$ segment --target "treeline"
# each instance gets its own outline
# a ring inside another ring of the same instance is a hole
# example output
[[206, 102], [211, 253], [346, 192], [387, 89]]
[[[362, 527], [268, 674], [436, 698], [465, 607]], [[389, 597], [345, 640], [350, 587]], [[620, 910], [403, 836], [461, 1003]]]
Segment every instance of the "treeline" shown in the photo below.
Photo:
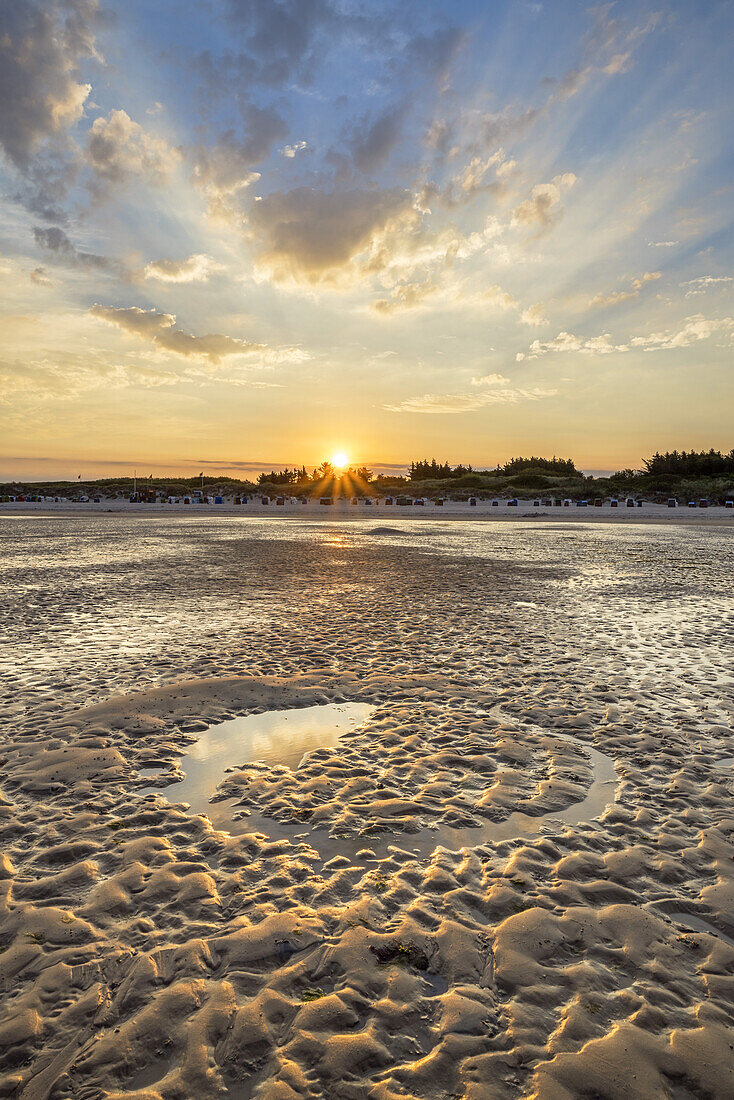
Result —
[[[571, 459], [561, 459], [554, 457], [550, 459], [536, 456], [514, 458], [492, 470], [476, 471], [484, 476], [501, 475], [511, 476], [531, 470], [534, 472], [545, 471], [561, 476], [579, 477], [580, 473]], [[411, 462], [409, 474], [410, 481], [443, 480], [462, 478], [475, 472], [471, 465], [461, 465], [453, 466], [449, 463], [440, 463], [434, 458]]]
[[458, 478], [473, 472], [472, 465], [466, 466], [460, 465], [453, 467], [448, 463], [440, 463], [434, 458], [410, 462], [409, 479], [413, 481], [436, 480]]
[[530, 469], [535, 470], [543, 470], [563, 476], [578, 476], [579, 472], [572, 459], [562, 459], [554, 457], [550, 459], [534, 456], [513, 458], [498, 468], [500, 472], [506, 475], [511, 475], [523, 472]]
[[645, 473], [654, 476], [672, 475], [677, 476], [693, 476], [714, 477], [734, 474], [734, 449], [726, 455], [712, 448], [708, 451], [674, 451], [661, 454], [657, 452], [649, 459], [644, 460]]
[[289, 485], [308, 486], [316, 484], [330, 483], [338, 481], [366, 483], [372, 479], [372, 472], [366, 466], [356, 467], [349, 466], [346, 470], [338, 471], [326, 460], [309, 474], [305, 466], [291, 468], [287, 467], [280, 471], [263, 472], [258, 476], [257, 483], [261, 485]]
[[[312, 480], [311, 476], [308, 473], [305, 466], [299, 468], [294, 467], [293, 469], [286, 467], [281, 471], [262, 472], [257, 479], [258, 484], [262, 484], [282, 485], [303, 483]], [[316, 471], [314, 471], [314, 479], [316, 476]]]

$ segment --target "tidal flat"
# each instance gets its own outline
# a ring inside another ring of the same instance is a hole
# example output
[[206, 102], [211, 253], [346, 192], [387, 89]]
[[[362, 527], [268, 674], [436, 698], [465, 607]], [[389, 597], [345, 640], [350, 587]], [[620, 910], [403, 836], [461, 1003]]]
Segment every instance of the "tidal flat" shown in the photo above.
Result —
[[[471, 523], [132, 515], [0, 516], [0, 1096], [33, 1100], [320, 1100], [527, 1100], [731, 1098], [734, 1085], [734, 527], [645, 523]], [[192, 784], [194, 765], [209, 761], [205, 786]]]

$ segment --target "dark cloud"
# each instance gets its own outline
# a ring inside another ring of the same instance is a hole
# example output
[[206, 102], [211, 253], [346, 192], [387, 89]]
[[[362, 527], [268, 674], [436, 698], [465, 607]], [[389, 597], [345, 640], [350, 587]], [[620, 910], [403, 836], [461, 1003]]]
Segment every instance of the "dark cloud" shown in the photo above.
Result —
[[34, 227], [33, 232], [36, 243], [42, 248], [53, 255], [56, 260], [69, 266], [90, 270], [115, 272], [119, 269], [116, 262], [104, 256], [78, 250], [68, 236], [61, 228], [54, 226], [48, 228]]
[[402, 123], [405, 113], [405, 107], [399, 107], [386, 112], [368, 126], [365, 119], [355, 127], [349, 146], [354, 164], [361, 172], [372, 172], [383, 165], [398, 142]]
[[432, 34], [419, 34], [409, 39], [404, 49], [402, 57], [396, 59], [396, 64], [413, 69], [423, 78], [428, 77], [440, 84], [446, 80], [449, 74], [451, 64], [457, 52], [466, 42], [466, 32], [454, 27], [437, 28]]
[[185, 358], [194, 356], [206, 359], [214, 365], [219, 364], [224, 357], [267, 350], [264, 346], [219, 334], [194, 335], [175, 328], [176, 318], [173, 314], [161, 313], [154, 309], [146, 310], [139, 307], [106, 307], [95, 303], [89, 310], [90, 314], [137, 336], [151, 341], [159, 348]]
[[327, 0], [226, 0], [226, 6], [230, 19], [244, 40], [246, 49], [239, 57], [237, 65], [262, 84], [277, 85], [296, 78], [308, 78], [317, 59], [329, 45], [337, 31], [351, 21], [350, 17]]
[[357, 253], [378, 241], [390, 224], [412, 212], [412, 197], [402, 189], [379, 190], [353, 189], [329, 194], [304, 186], [288, 192], [275, 192], [250, 206], [249, 225], [254, 241], [258, 263], [276, 279], [292, 279], [316, 282], [323, 279], [336, 280]]
[[283, 140], [288, 136], [288, 125], [279, 113], [272, 107], [258, 107], [252, 103], [248, 103], [242, 107], [242, 114], [246, 127], [246, 134], [239, 143], [243, 160], [254, 166], [268, 156], [275, 142]]
[[27, 170], [33, 156], [44, 139], [60, 134], [80, 118], [91, 87], [79, 77], [80, 62], [95, 55], [94, 37], [99, 14], [98, 0], [4, 0], [0, 5], [0, 144], [8, 157], [22, 172]]
[[30, 272], [30, 281], [39, 286], [50, 287], [54, 285], [48, 277], [46, 270], [43, 266], [38, 266]]
[[194, 162], [193, 175], [195, 182], [207, 195], [211, 212], [225, 217], [239, 216], [235, 200], [237, 193], [258, 179], [260, 174], [252, 169], [269, 155], [275, 143], [284, 139], [289, 134], [286, 122], [275, 109], [270, 107], [261, 108], [249, 103], [241, 110], [247, 129], [243, 138], [238, 137], [233, 128], [222, 134], [215, 145], [194, 147], [187, 151]]

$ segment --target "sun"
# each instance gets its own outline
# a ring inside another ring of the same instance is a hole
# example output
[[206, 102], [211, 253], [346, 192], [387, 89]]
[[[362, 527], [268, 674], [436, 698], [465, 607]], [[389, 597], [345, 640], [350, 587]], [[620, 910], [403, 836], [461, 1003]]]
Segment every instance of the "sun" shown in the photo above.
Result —
[[345, 469], [349, 463], [348, 455], [343, 451], [337, 451], [330, 457], [330, 462], [333, 467], [337, 469]]

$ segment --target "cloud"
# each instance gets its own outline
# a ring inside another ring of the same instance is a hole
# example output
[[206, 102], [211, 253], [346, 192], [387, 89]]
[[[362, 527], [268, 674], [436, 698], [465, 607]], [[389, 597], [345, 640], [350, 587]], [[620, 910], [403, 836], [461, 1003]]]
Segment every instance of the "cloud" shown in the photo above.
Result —
[[[288, 192], [274, 192], [251, 206], [248, 220], [250, 233], [255, 247], [257, 266], [277, 281], [295, 280], [313, 283], [337, 280], [358, 253], [369, 248], [376, 250], [388, 230], [398, 221], [416, 217], [410, 194], [400, 189], [384, 190], [350, 190], [326, 194], [313, 188], [302, 187]], [[385, 264], [386, 258], [374, 254], [370, 261], [376, 270]]]
[[687, 318], [682, 328], [676, 331], [661, 333], [653, 333], [647, 336], [633, 337], [630, 342], [631, 349], [640, 347], [647, 351], [666, 350], [684, 348], [700, 341], [705, 340], [718, 333], [734, 333], [734, 318], [708, 319], [700, 314]]
[[[310, 358], [309, 354], [298, 346], [287, 346], [275, 347], [218, 334], [193, 335], [176, 328], [176, 318], [174, 314], [158, 312], [154, 307], [147, 311], [139, 307], [107, 307], [96, 303], [87, 311], [94, 317], [152, 343], [160, 350], [182, 358], [203, 360], [211, 367], [220, 365], [222, 360], [238, 356], [256, 356], [258, 361], [254, 365], [270, 367], [285, 363], [302, 363]], [[250, 378], [242, 379], [235, 375], [224, 380], [236, 385], [255, 385]], [[193, 366], [186, 371], [189, 376], [199, 373]]]
[[215, 146], [198, 148], [192, 152], [195, 157], [193, 172], [193, 183], [206, 197], [210, 214], [228, 221], [235, 216], [234, 203], [239, 193], [260, 179], [260, 173], [252, 170], [250, 154], [235, 138], [233, 131], [228, 131]]
[[205, 254], [194, 254], [182, 260], [163, 259], [149, 262], [145, 267], [143, 274], [146, 279], [153, 279], [167, 283], [178, 283], [207, 282], [211, 274], [222, 269], [220, 265], [209, 256]]
[[293, 159], [299, 151], [307, 148], [307, 141], [300, 141], [290, 145], [285, 145], [280, 149], [281, 155], [289, 159]]
[[521, 319], [523, 323], [532, 326], [539, 326], [547, 323], [543, 303], [536, 303], [526, 308], [521, 310]]
[[425, 299], [438, 291], [440, 285], [430, 279], [422, 283], [410, 283], [400, 284], [393, 288], [389, 299], [383, 298], [375, 300], [372, 304], [373, 310], [384, 315], [410, 309], [422, 304]]
[[581, 338], [563, 330], [554, 338], [546, 342], [534, 340], [527, 353], [518, 353], [515, 358], [518, 362], [528, 359], [534, 359], [550, 353], [561, 353], [580, 352], [584, 354], [604, 355], [629, 350], [628, 346], [611, 344], [611, 335], [605, 334], [587, 339]]
[[[408, 5], [403, 18], [372, 10], [369, 5], [344, 3], [339, 0], [223, 0], [222, 5], [234, 29], [239, 49], [224, 59], [228, 70], [237, 76], [237, 84], [250, 88], [255, 84], [273, 87], [288, 86], [308, 91], [313, 84], [317, 66], [331, 55], [340, 67], [354, 51], [369, 59], [375, 83], [382, 79], [392, 87], [399, 79], [416, 72], [445, 88], [451, 62], [466, 37], [464, 31], [447, 25], [428, 32], [414, 29], [422, 23]], [[204, 66], [216, 72], [218, 59], [206, 57]], [[221, 86], [221, 80], [215, 77], [215, 83]]]
[[430, 297], [441, 294], [440, 305], [453, 309], [475, 309], [484, 312], [488, 310], [503, 312], [516, 311], [522, 323], [535, 326], [546, 323], [542, 302], [524, 309], [509, 292], [496, 284], [479, 293], [472, 287], [473, 280], [451, 278], [451, 261], [461, 253], [458, 247], [440, 255], [444, 262], [444, 270], [434, 277], [430, 277], [421, 282], [400, 283], [392, 288], [389, 298], [380, 298], [372, 303], [372, 309], [384, 316], [420, 307]]
[[257, 164], [270, 154], [271, 149], [276, 142], [285, 139], [288, 133], [288, 127], [285, 121], [274, 107], [259, 107], [249, 101], [240, 109], [246, 128], [246, 133], [239, 143], [243, 158], [253, 164]]
[[[194, 160], [193, 178], [195, 185], [206, 195], [210, 213], [225, 220], [240, 219], [242, 215], [235, 202], [241, 191], [260, 179], [260, 173], [253, 168], [269, 156], [274, 144], [287, 136], [288, 128], [283, 118], [274, 108], [257, 106], [249, 102], [240, 109], [248, 132], [242, 137], [238, 137], [234, 129], [226, 130], [214, 145], [193, 147], [188, 152]], [[307, 145], [302, 142], [281, 150], [284, 156], [291, 157]]]
[[419, 34], [409, 40], [401, 56], [396, 59], [394, 66], [402, 68], [408, 66], [423, 75], [427, 75], [445, 91], [451, 65], [460, 49], [465, 45], [468, 37], [466, 31], [450, 26], [436, 29], [432, 34]]
[[399, 413], [444, 414], [462, 413], [497, 404], [516, 404], [522, 401], [535, 400], [556, 395], [557, 390], [540, 388], [524, 389], [508, 388], [504, 389], [489, 389], [483, 392], [456, 394], [426, 394], [394, 404], [387, 404], [383, 407], [389, 411]]
[[677, 241], [667, 241], [653, 242], [651, 241], [647, 243], [649, 247], [663, 247], [667, 248], [676, 246], [680, 243]]
[[36, 285], [46, 287], [52, 287], [53, 283], [48, 277], [46, 270], [43, 266], [38, 266], [30, 272], [30, 281]]
[[485, 292], [479, 296], [478, 302], [482, 308], [488, 307], [505, 312], [516, 311], [522, 323], [535, 327], [547, 323], [544, 314], [544, 307], [542, 303], [536, 303], [524, 309], [511, 294], [498, 285], [493, 285]]
[[105, 256], [78, 250], [65, 232], [57, 227], [42, 228], [34, 227], [33, 232], [36, 243], [42, 248], [53, 255], [57, 261], [71, 267], [97, 271], [113, 272], [118, 270], [117, 263]]
[[550, 183], [537, 184], [532, 190], [530, 197], [512, 211], [512, 223], [517, 226], [538, 226], [541, 233], [547, 232], [560, 218], [564, 212], [560, 202], [563, 192], [571, 188], [577, 182], [577, 178], [572, 172], [556, 176]]
[[144, 364], [128, 363], [111, 363], [107, 358], [87, 349], [82, 355], [56, 351], [53, 358], [43, 357], [24, 362], [18, 361], [11, 362], [0, 360], [0, 401], [9, 404], [8, 397], [12, 396], [14, 405], [23, 399], [40, 402], [68, 401], [94, 391], [134, 387], [155, 388], [178, 383], [181, 379], [176, 373], [152, 368]]
[[589, 307], [604, 307], [618, 304], [626, 300], [637, 298], [646, 283], [659, 280], [661, 276], [661, 272], [646, 272], [642, 276], [631, 279], [629, 283], [629, 289], [611, 292], [607, 295], [601, 294], [597, 295], [589, 301]]
[[195, 356], [203, 358], [215, 365], [227, 356], [249, 354], [266, 350], [265, 346], [218, 334], [209, 334], [201, 336], [192, 335], [175, 328], [176, 318], [173, 314], [161, 313], [153, 309], [147, 311], [138, 307], [115, 308], [95, 304], [88, 310], [91, 315], [141, 338], [152, 341], [158, 348], [184, 358]]
[[402, 105], [384, 113], [368, 126], [365, 118], [355, 126], [355, 131], [349, 143], [349, 147], [354, 165], [362, 172], [369, 173], [381, 167], [386, 161], [398, 142], [405, 111]]
[[535, 339], [527, 353], [517, 353], [516, 361], [538, 358], [547, 354], [564, 353], [579, 353], [592, 356], [627, 353], [636, 349], [648, 351], [680, 349], [709, 338], [717, 333], [734, 334], [734, 318], [708, 319], [700, 314], [687, 318], [681, 329], [633, 337], [626, 343], [614, 344], [609, 333], [589, 338], [583, 338], [564, 331], [546, 343]]
[[43, 141], [60, 134], [80, 119], [91, 89], [89, 84], [80, 80], [78, 71], [81, 61], [95, 56], [95, 29], [99, 12], [98, 0], [23, 0], [6, 0], [0, 7], [0, 144], [11, 161], [23, 172], [28, 168], [31, 158]]
[[682, 288], [686, 288], [685, 298], [689, 298], [697, 296], [716, 286], [727, 286], [734, 281], [730, 276], [714, 276], [706, 275], [682, 282], [678, 285]]
[[349, 16], [327, 0], [225, 0], [225, 8], [237, 31], [238, 40], [244, 40], [245, 49], [239, 63], [251, 80], [268, 85], [278, 85], [297, 78], [307, 78], [316, 60], [335, 39], [338, 32], [350, 23]]
[[110, 190], [121, 186], [133, 179], [139, 179], [151, 184], [160, 186], [165, 183], [180, 161], [180, 154], [165, 141], [151, 136], [123, 110], [114, 110], [106, 117], [100, 117], [95, 120], [87, 135], [86, 161], [93, 174], [92, 191], [98, 197], [105, 197]]
[[472, 378], [471, 383], [474, 386], [487, 386], [504, 385], [510, 383], [509, 379], [497, 373], [492, 373], [482, 376]]

